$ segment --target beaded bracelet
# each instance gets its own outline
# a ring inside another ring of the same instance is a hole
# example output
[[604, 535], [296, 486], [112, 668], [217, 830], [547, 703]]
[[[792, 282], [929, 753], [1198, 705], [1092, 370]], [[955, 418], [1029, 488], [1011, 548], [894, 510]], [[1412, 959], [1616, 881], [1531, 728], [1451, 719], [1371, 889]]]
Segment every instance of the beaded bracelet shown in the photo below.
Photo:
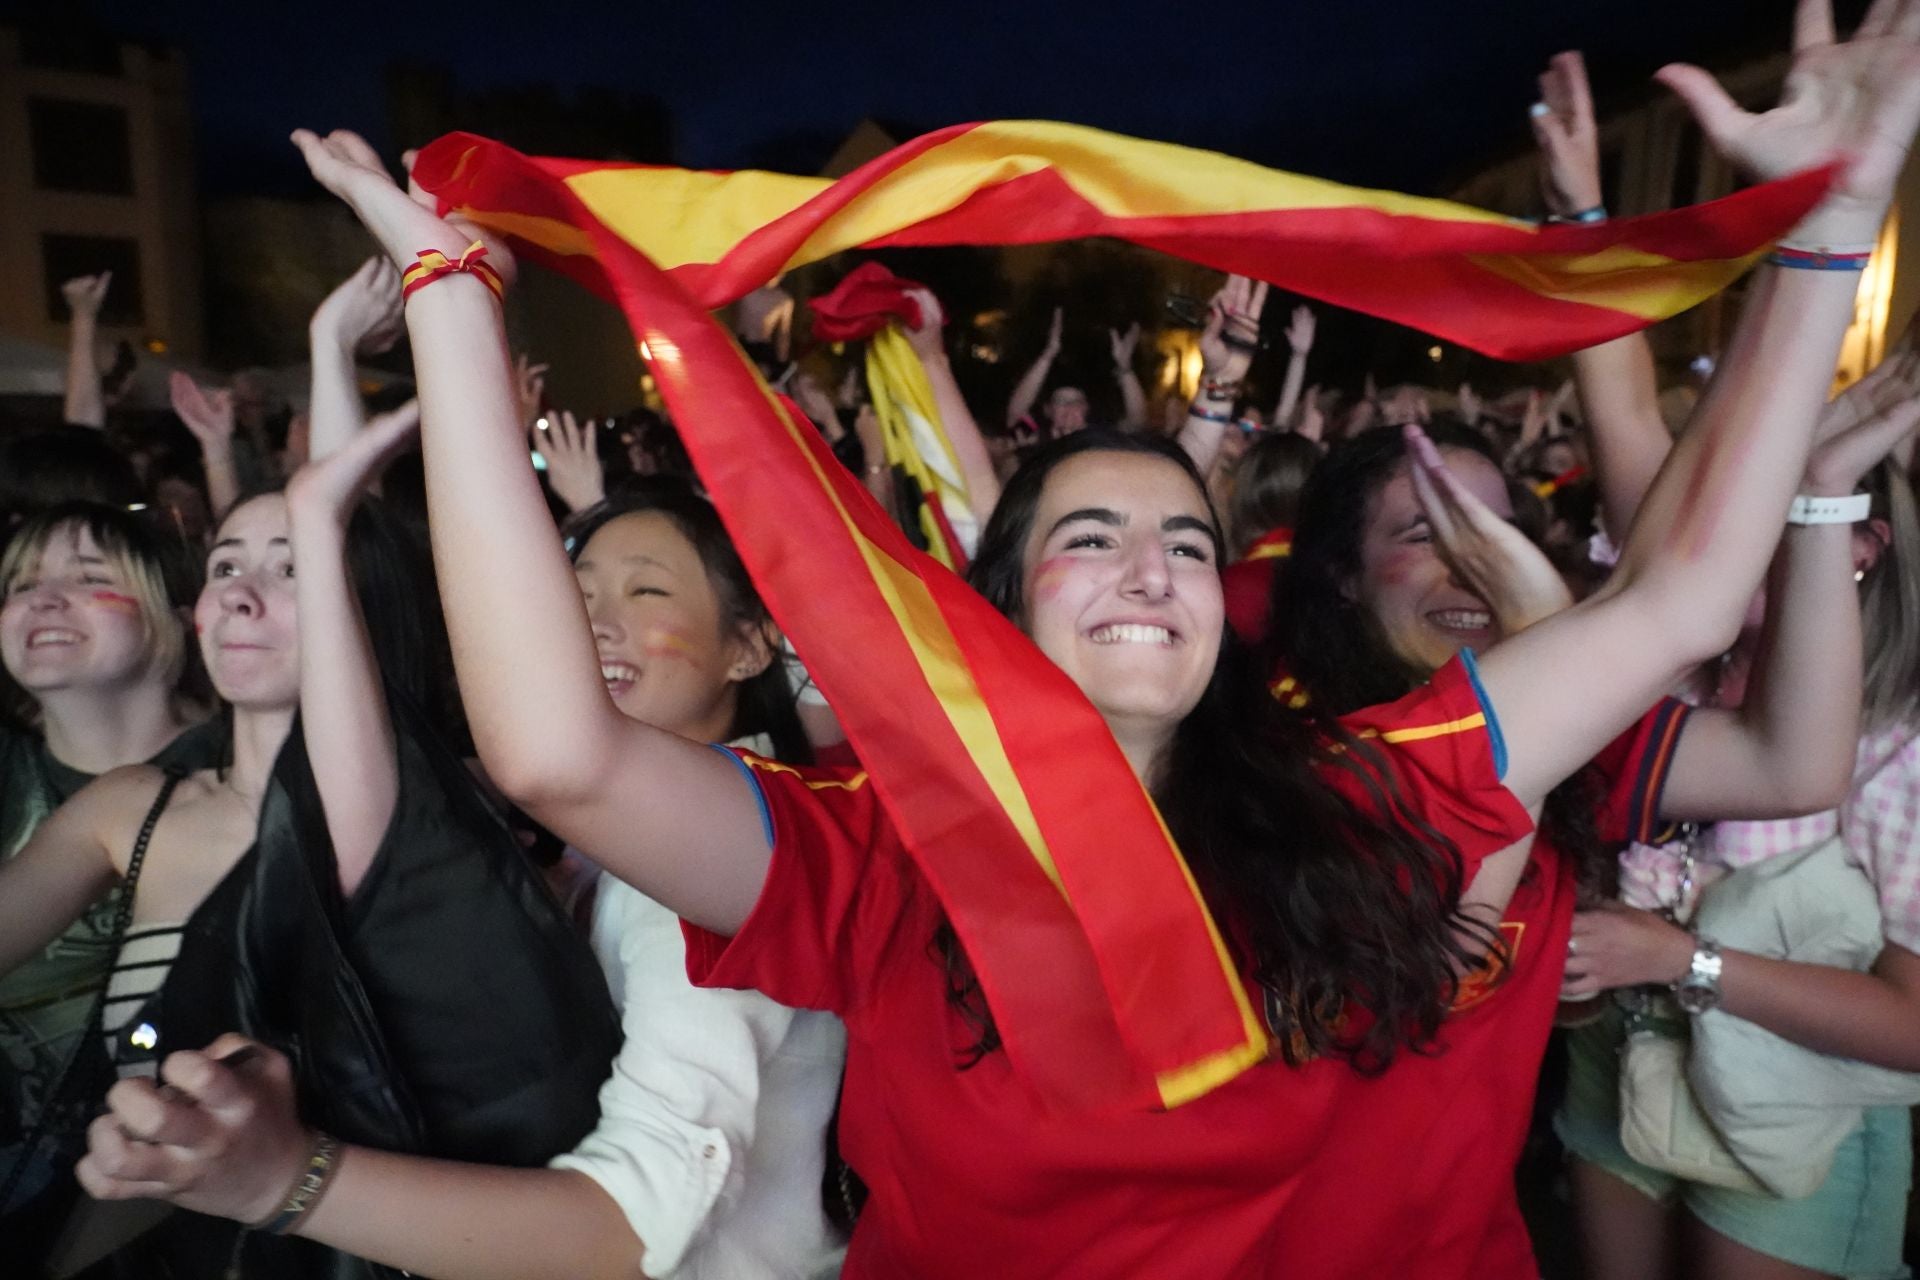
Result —
[[1234, 421], [1234, 416], [1230, 410], [1218, 412], [1212, 412], [1202, 408], [1195, 402], [1189, 406], [1189, 416], [1224, 425]]
[[453, 274], [466, 273], [479, 277], [497, 297], [504, 298], [504, 284], [498, 272], [489, 264], [482, 260], [489, 252], [481, 241], [475, 240], [457, 260], [450, 259], [439, 249], [420, 250], [417, 255], [418, 261], [406, 269], [402, 276], [403, 301], [418, 290], [437, 280]]
[[253, 1229], [276, 1235], [285, 1235], [317, 1202], [325, 1188], [335, 1167], [339, 1148], [338, 1140], [322, 1132], [317, 1134], [301, 1173], [289, 1190], [278, 1210], [270, 1218], [254, 1225]]

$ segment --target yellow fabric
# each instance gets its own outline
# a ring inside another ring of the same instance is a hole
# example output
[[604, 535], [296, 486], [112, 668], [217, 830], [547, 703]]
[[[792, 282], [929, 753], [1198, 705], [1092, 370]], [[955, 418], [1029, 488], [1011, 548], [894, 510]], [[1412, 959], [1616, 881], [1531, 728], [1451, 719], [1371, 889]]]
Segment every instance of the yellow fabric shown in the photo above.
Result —
[[[964, 476], [940, 418], [923, 364], [897, 323], [890, 323], [869, 340], [866, 356], [866, 375], [874, 409], [880, 421], [887, 464], [902, 470], [916, 482], [929, 503], [939, 503], [944, 511], [972, 511]], [[930, 553], [947, 568], [957, 570], [945, 537], [929, 510], [919, 512], [922, 535]], [[918, 417], [924, 434], [930, 435], [941, 456], [931, 460], [922, 455], [922, 440], [917, 440], [912, 417]]]

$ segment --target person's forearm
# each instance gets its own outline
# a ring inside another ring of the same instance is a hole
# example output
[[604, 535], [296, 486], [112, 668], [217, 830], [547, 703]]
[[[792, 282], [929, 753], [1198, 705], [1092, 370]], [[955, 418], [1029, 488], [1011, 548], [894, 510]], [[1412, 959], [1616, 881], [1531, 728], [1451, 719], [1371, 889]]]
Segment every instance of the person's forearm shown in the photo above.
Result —
[[1788, 526], [1768, 585], [1768, 614], [1745, 700], [1737, 711], [1695, 711], [1680, 738], [1661, 802], [1661, 816], [1670, 820], [1764, 819], [1796, 816], [1837, 806], [1849, 788], [1857, 744], [1862, 680], [1862, 647], [1857, 589], [1852, 578], [1850, 525]]
[[1852, 310], [1857, 278], [1850, 273], [1763, 267], [1726, 359], [1643, 502], [1625, 542], [1618, 569], [1602, 592], [1633, 591], [1672, 625], [1662, 624], [1684, 666], [1707, 658], [1729, 646], [1776, 544], [1774, 535], [1802, 478], [1812, 436]]
[[1007, 425], [1012, 428], [1028, 417], [1050, 372], [1051, 365], [1055, 357], [1053, 352], [1045, 351], [1015, 385], [1009, 400], [1006, 418]]
[[1772, 959], [1735, 951], [1723, 951], [1722, 1010], [1795, 1043], [1824, 1054], [1853, 1059], [1900, 1071], [1920, 1071], [1920, 991], [1910, 982], [1911, 969], [1920, 968], [1920, 958], [1892, 944], [1871, 973]]
[[309, 418], [309, 460], [318, 461], [335, 453], [367, 424], [365, 410], [359, 389], [354, 349], [327, 326], [317, 325], [310, 330], [311, 376]]
[[380, 675], [346, 563], [345, 531], [337, 512], [310, 509], [290, 502], [290, 530], [298, 573], [294, 580], [300, 621], [300, 695], [302, 732], [333, 848], [342, 892], [351, 896], [370, 867], [390, 824], [398, 796], [398, 769], [395, 739]]
[[1291, 354], [1279, 398], [1273, 411], [1271, 426], [1274, 431], [1290, 430], [1303, 386], [1307, 359], [1306, 353], [1297, 351]]
[[414, 1274], [477, 1280], [638, 1280], [644, 1250], [615, 1202], [586, 1175], [570, 1171], [470, 1165], [347, 1146], [322, 1198], [300, 1223], [296, 1234], [337, 1249]]
[[1117, 426], [1124, 429], [1138, 429], [1146, 426], [1148, 410], [1145, 393], [1139, 379], [1129, 366], [1116, 371], [1116, 378], [1122, 398], [1122, 416]]
[[420, 400], [431, 540], [459, 684], [479, 754], [502, 789], [525, 805], [526, 793], [583, 774], [578, 762], [599, 759], [621, 718], [606, 694], [579, 590], [531, 466], [520, 424], [501, 309], [479, 278], [456, 274], [415, 295], [407, 309]]
[[1659, 407], [1656, 374], [1651, 347], [1641, 332], [1574, 353], [1575, 383], [1589, 427], [1606, 531], [1616, 546], [1624, 542], [1640, 502], [1652, 484], [1673, 442]]
[[1177, 441], [1192, 459], [1197, 470], [1203, 475], [1210, 474], [1228, 423], [1206, 415], [1227, 412], [1230, 406], [1223, 407], [1217, 404], [1205, 404], [1197, 398], [1190, 407], [1185, 421], [1178, 432]]
[[980, 428], [961, 392], [944, 351], [920, 356], [933, 394], [934, 404], [968, 488], [970, 506], [983, 527], [999, 500], [1000, 484]]
[[105, 408], [101, 377], [96, 357], [97, 325], [93, 317], [75, 314], [70, 321], [64, 404], [63, 408], [65, 421], [72, 424], [101, 428], [105, 427]]
[[206, 482], [209, 506], [216, 519], [222, 517], [239, 499], [241, 487], [230, 438], [212, 447], [202, 440], [203, 470]]

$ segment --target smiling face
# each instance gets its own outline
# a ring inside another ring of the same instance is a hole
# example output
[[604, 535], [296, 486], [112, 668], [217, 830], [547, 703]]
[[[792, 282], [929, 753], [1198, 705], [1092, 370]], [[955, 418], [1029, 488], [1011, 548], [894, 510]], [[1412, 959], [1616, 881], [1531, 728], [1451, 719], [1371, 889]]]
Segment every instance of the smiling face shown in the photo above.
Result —
[[1102, 715], [1140, 769], [1139, 747], [1151, 755], [1196, 705], [1212, 677], [1221, 641], [1223, 603], [1212, 521], [1205, 498], [1182, 469], [1169, 459], [1143, 454], [1095, 450], [1064, 459], [1046, 478], [1022, 560], [1025, 629], [1041, 650], [1070, 676]]
[[[1361, 550], [1361, 572], [1348, 586], [1347, 595], [1371, 615], [1395, 655], [1412, 669], [1425, 673], [1435, 671], [1464, 647], [1482, 649], [1499, 639], [1488, 604], [1457, 581], [1437, 553], [1404, 462], [1371, 498]], [[1487, 458], [1470, 450], [1445, 449], [1446, 465], [1474, 495], [1505, 519], [1514, 513], [1501, 473]]]
[[80, 688], [109, 689], [134, 684], [156, 670], [156, 625], [168, 625], [168, 619], [151, 620], [121, 557], [105, 554], [85, 525], [74, 523], [55, 528], [37, 554], [22, 561], [11, 576], [0, 612], [0, 654], [12, 679], [34, 697]]
[[288, 709], [297, 704], [299, 689], [299, 641], [287, 509], [283, 496], [271, 493], [240, 505], [223, 521], [207, 562], [206, 582], [193, 613], [204, 660], [220, 698], [236, 706], [264, 710]]
[[648, 510], [614, 517], [591, 535], [574, 567], [588, 612], [606, 686], [616, 706], [624, 715], [696, 740], [721, 741], [728, 736], [735, 712], [737, 683], [766, 668], [772, 652], [729, 627], [719, 598], [696, 547], [669, 516]]
[[1046, 402], [1046, 415], [1053, 434], [1057, 436], [1068, 434], [1085, 428], [1088, 424], [1089, 401], [1085, 393], [1078, 388], [1067, 386], [1055, 388]]

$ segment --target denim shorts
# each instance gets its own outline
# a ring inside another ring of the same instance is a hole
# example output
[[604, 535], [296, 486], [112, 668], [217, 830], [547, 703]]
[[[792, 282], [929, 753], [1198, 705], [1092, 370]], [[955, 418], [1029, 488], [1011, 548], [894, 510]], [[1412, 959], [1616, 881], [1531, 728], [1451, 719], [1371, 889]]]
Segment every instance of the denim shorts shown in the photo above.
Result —
[[1568, 1032], [1568, 1076], [1565, 1100], [1552, 1123], [1568, 1154], [1601, 1168], [1659, 1203], [1677, 1203], [1712, 1230], [1757, 1252], [1848, 1280], [1904, 1280], [1911, 1275], [1901, 1260], [1913, 1155], [1911, 1112], [1905, 1107], [1868, 1108], [1863, 1123], [1839, 1146], [1829, 1176], [1811, 1196], [1787, 1200], [1682, 1180], [1633, 1160], [1620, 1141], [1618, 1052], [1624, 1032], [1621, 1014], [1609, 1002], [1609, 1011], [1595, 1022]]

